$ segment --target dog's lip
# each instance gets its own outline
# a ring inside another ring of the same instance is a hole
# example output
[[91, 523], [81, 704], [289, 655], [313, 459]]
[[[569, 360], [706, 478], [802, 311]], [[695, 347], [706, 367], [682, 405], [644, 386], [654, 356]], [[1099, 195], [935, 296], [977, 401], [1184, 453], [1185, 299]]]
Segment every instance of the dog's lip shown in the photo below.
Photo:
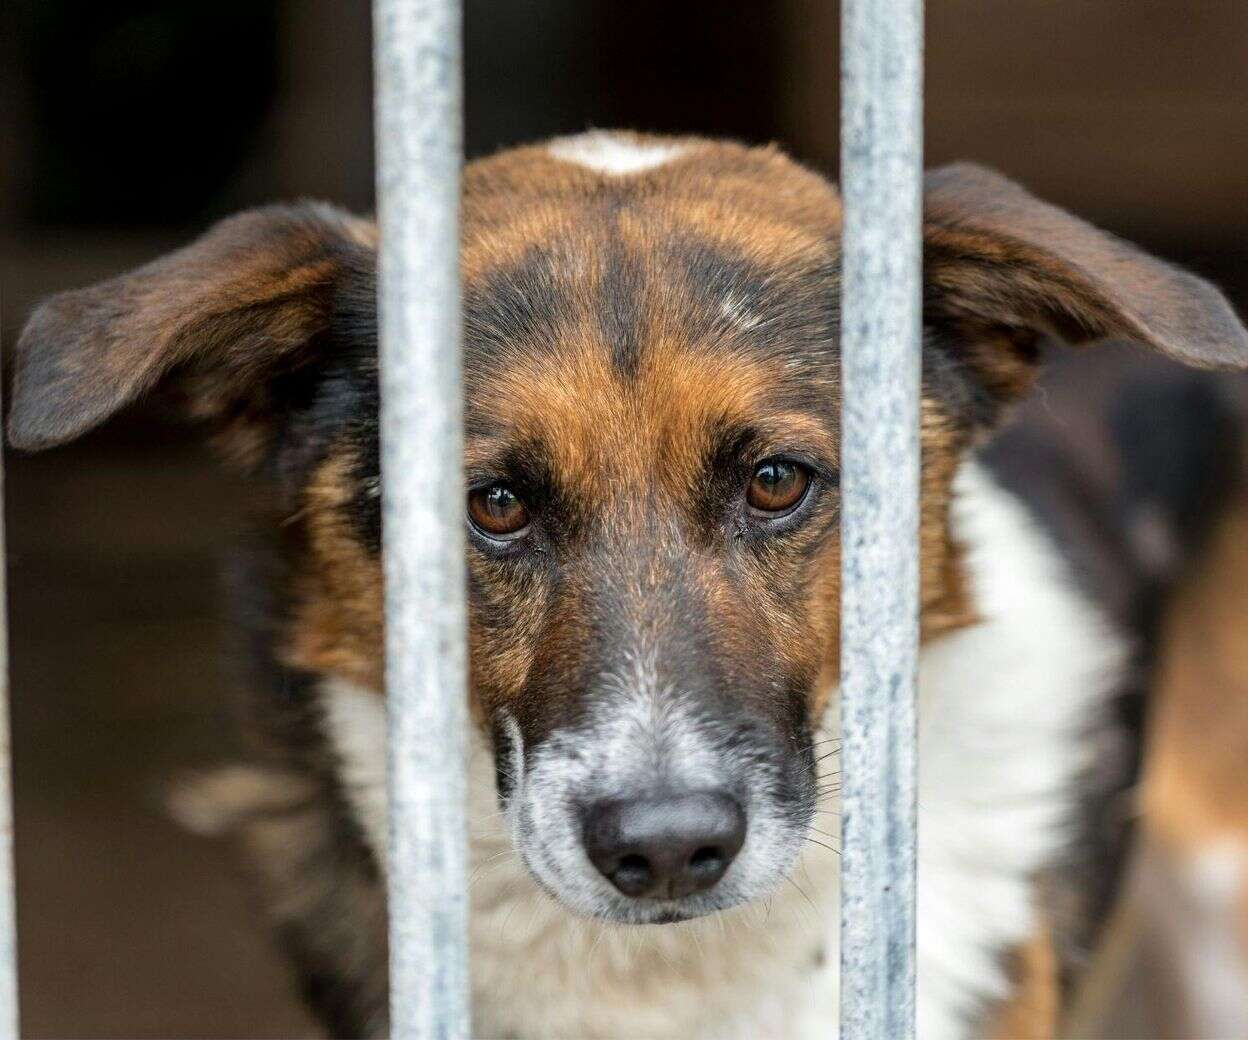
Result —
[[592, 908], [581, 906], [564, 899], [551, 884], [530, 872], [542, 892], [565, 910], [579, 917], [619, 925], [661, 925], [683, 923], [719, 913], [736, 905], [731, 901], [723, 903], [713, 899], [713, 892], [681, 900], [631, 899], [619, 896], [609, 896], [598, 906]]
[[662, 912], [658, 915], [647, 921], [641, 923], [652, 925], [663, 925], [681, 923], [695, 919], [700, 916], [707, 916], [703, 914], [682, 913], [677, 911], [672, 910]]
[[[576, 911], [579, 915], [609, 923], [640, 926], [677, 924], [695, 920], [721, 912], [728, 907], [715, 904], [689, 905], [680, 901], [635, 900], [624, 904], [613, 904], [596, 911]], [[569, 905], [560, 901], [561, 906]]]

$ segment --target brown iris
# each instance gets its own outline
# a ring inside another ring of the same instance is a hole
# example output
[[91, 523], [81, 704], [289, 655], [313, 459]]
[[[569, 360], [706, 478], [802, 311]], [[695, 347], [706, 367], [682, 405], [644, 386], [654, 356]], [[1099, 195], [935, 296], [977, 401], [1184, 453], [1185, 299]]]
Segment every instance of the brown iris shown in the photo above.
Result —
[[530, 523], [528, 509], [506, 484], [495, 484], [470, 491], [468, 498], [468, 509], [471, 520], [485, 534], [498, 538], [503, 538], [521, 533]]
[[810, 479], [808, 471], [798, 464], [782, 460], [768, 460], [759, 464], [755, 469], [746, 494], [748, 505], [760, 513], [780, 514], [793, 509], [802, 499], [807, 489]]

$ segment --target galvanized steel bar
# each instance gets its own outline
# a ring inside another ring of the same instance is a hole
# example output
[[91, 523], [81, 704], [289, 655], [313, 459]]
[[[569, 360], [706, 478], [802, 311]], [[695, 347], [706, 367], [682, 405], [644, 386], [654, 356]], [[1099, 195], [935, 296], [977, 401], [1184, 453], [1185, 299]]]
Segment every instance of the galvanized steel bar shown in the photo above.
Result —
[[386, 653], [385, 677], [389, 720], [389, 845], [388, 872], [392, 1038], [464, 1038], [470, 1033], [467, 935], [465, 789], [466, 655], [458, 213], [462, 148], [461, 11], [459, 0], [374, 0], [377, 181], [380, 236], [378, 275]]
[[[0, 461], [0, 1040], [19, 1037], [19, 1017], [16, 930], [16, 908], [13, 851], [14, 838], [12, 802], [8, 654], [7, 600], [7, 570], [5, 566], [3, 465]], [[0, 415], [0, 430], [4, 424]]]
[[919, 589], [918, 546], [920, 342], [921, 338], [922, 0], [844, 0], [842, 7], [842, 188], [844, 207], [841, 305], [843, 558], [841, 685], [843, 742], [841, 982], [841, 1034], [844, 1040], [907, 1040], [915, 1030], [916, 696]]

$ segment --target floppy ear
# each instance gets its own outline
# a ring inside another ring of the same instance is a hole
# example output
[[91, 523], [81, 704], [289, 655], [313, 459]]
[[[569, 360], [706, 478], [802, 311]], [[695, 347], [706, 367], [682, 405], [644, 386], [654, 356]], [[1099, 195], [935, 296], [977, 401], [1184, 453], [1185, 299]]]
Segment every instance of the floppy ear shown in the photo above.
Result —
[[1074, 345], [1106, 338], [1130, 339], [1180, 362], [1200, 367], [1248, 368], [1248, 333], [1220, 292], [1205, 281], [1168, 264], [1032, 195], [997, 173], [973, 165], [959, 164], [934, 170], [926, 176], [924, 203], [924, 319], [939, 331], [951, 332], [952, 350], [977, 373], [997, 400], [1014, 397], [1031, 382], [1039, 337], [1050, 334]]
[[250, 443], [238, 449], [245, 455], [259, 444], [271, 415], [270, 389], [273, 378], [296, 371], [315, 358], [320, 335], [327, 330], [345, 279], [357, 281], [373, 270], [372, 225], [326, 205], [305, 203], [251, 210], [221, 222], [194, 243], [137, 270], [89, 288], [54, 295], [32, 314], [17, 344], [9, 434], [15, 447], [32, 450], [63, 443], [93, 428], [173, 371], [188, 378], [185, 387], [193, 415], [219, 420]]

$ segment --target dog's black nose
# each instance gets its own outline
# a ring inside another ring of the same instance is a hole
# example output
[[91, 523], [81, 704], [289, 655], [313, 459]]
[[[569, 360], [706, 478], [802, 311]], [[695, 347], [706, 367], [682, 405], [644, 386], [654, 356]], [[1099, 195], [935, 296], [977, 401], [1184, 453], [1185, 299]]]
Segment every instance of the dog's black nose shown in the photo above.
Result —
[[710, 888], [721, 878], [745, 841], [746, 817], [739, 800], [724, 792], [703, 791], [642, 798], [597, 802], [585, 815], [584, 838], [587, 854], [599, 871], [622, 893], [633, 898], [676, 899]]

